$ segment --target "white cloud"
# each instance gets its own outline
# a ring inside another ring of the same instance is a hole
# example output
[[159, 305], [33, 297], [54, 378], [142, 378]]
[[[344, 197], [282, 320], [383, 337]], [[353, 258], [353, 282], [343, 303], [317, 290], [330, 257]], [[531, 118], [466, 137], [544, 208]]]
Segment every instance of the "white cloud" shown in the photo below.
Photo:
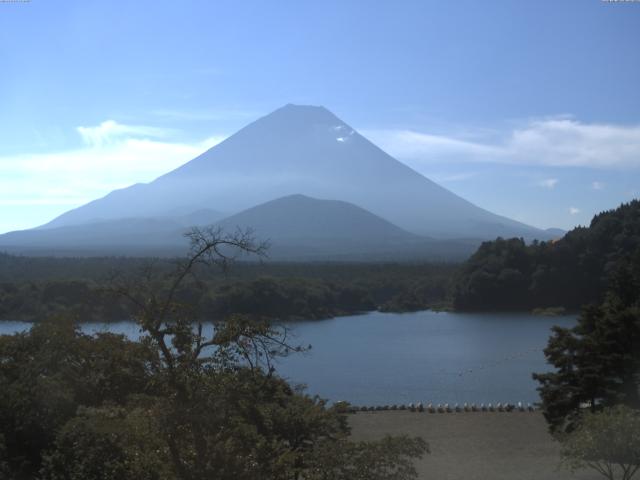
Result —
[[135, 125], [128, 125], [120, 124], [112, 120], [106, 120], [97, 126], [89, 127], [80, 126], [76, 129], [81, 136], [83, 140], [87, 145], [100, 147], [105, 144], [129, 137], [144, 137], [159, 138], [167, 136], [170, 130], [155, 127]]
[[452, 159], [462, 161], [475, 161], [530, 165], [563, 166], [574, 166], [598, 168], [615, 168], [619, 169], [640, 168], [640, 125], [629, 126], [602, 124], [586, 124], [570, 118], [557, 118], [532, 121], [523, 127], [515, 129], [505, 135], [501, 141], [471, 141], [444, 135], [436, 135], [406, 130], [365, 130], [366, 135], [391, 154], [399, 158], [421, 163], [439, 162]]
[[569, 208], [569, 212], [571, 215], [575, 215], [581, 212], [582, 211], [578, 208], [575, 207], [571, 207]]
[[514, 131], [506, 147], [512, 152], [514, 158], [535, 164], [558, 166], [579, 166], [601, 168], [617, 168], [640, 167], [640, 126], [621, 126], [601, 124], [585, 124], [569, 119], [535, 121], [526, 128]]
[[41, 154], [26, 154], [0, 157], [0, 206], [19, 205], [80, 205], [112, 191], [139, 182], [147, 182], [185, 163], [221, 141], [224, 137], [211, 137], [195, 143], [172, 142], [159, 139], [168, 132], [154, 127], [124, 125], [111, 121], [106, 121], [95, 127], [81, 127], [77, 129], [87, 146], [72, 150]]
[[604, 183], [598, 181], [594, 181], [593, 183], [592, 181], [592, 188], [595, 190], [603, 190], [605, 187]]
[[445, 136], [435, 135], [406, 130], [364, 130], [363, 134], [389, 153], [401, 159], [421, 159], [426, 161], [433, 160], [437, 161], [442, 160], [441, 156], [459, 155], [471, 160], [485, 159], [505, 154], [499, 147], [477, 143]]
[[550, 178], [539, 181], [537, 184], [538, 186], [549, 189], [553, 189], [557, 184], [559, 180], [556, 178]]

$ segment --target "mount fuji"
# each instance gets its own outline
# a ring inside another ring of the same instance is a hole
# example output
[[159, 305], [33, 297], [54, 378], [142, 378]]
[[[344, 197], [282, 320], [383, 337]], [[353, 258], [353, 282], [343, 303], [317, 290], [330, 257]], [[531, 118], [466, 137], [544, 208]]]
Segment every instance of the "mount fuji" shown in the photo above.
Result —
[[[96, 245], [124, 248], [131, 243], [131, 235], [144, 245], [145, 228], [153, 224], [154, 243], [179, 244], [179, 233], [187, 218], [194, 224], [215, 223], [228, 216], [232, 216], [221, 224], [231, 225], [234, 215], [262, 204], [287, 197], [287, 206], [304, 198], [334, 200], [366, 212], [369, 221], [383, 221], [406, 241], [411, 236], [428, 241], [459, 240], [467, 244], [500, 236], [549, 239], [550, 233], [484, 210], [444, 188], [390, 156], [325, 108], [290, 104], [262, 117], [189, 162], [147, 184], [137, 184], [119, 190], [65, 213], [37, 229], [0, 235], [0, 247], [12, 250], [30, 245], [70, 250], [82, 246], [86, 249]], [[278, 238], [279, 224], [286, 225], [289, 240], [312, 237], [308, 225], [299, 224], [299, 233], [292, 236], [290, 230], [297, 227], [289, 221], [290, 210], [282, 209], [280, 216], [270, 208], [270, 226], [252, 217], [262, 228], [255, 228], [257, 236], [261, 236], [261, 229]], [[329, 234], [327, 238], [343, 238], [346, 231], [358, 236], [348, 221], [340, 235]], [[198, 212], [217, 212], [204, 216]], [[313, 202], [303, 202], [310, 209]], [[363, 223], [356, 223], [360, 229], [365, 228]], [[66, 241], [65, 232], [71, 233]]]

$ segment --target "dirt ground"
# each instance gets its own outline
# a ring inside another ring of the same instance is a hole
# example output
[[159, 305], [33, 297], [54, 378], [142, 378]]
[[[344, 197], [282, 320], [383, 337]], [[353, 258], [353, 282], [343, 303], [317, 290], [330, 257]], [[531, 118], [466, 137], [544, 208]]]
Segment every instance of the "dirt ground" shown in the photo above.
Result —
[[349, 416], [354, 440], [372, 440], [387, 434], [407, 434], [411, 436], [420, 436], [429, 443], [431, 452], [416, 463], [420, 479], [441, 480], [593, 480], [602, 478], [596, 472], [586, 471], [573, 474], [559, 467], [558, 446], [549, 434], [543, 417], [539, 412], [451, 413], [434, 414], [405, 411], [385, 411], [381, 412], [360, 412]]

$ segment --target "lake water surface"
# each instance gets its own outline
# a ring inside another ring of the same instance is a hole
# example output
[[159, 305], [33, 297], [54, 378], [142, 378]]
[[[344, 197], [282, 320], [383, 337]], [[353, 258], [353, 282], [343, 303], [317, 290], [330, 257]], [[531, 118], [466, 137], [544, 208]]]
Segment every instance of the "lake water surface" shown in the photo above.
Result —
[[[347, 400], [358, 405], [378, 405], [409, 402], [440, 403], [537, 402], [536, 382], [531, 379], [531, 372], [549, 371], [542, 350], [546, 345], [552, 325], [573, 326], [576, 317], [544, 317], [525, 314], [467, 314], [424, 311], [402, 314], [373, 312], [361, 315], [340, 317], [326, 320], [291, 322], [286, 324], [294, 335], [293, 343], [313, 346], [310, 351], [280, 360], [277, 365], [279, 373], [293, 382], [306, 384], [309, 392], [334, 401]], [[90, 333], [103, 330], [124, 334], [133, 339], [139, 338], [138, 328], [132, 321], [107, 324], [82, 324], [83, 331]], [[27, 330], [31, 325], [23, 322], [0, 322], [0, 335]]]

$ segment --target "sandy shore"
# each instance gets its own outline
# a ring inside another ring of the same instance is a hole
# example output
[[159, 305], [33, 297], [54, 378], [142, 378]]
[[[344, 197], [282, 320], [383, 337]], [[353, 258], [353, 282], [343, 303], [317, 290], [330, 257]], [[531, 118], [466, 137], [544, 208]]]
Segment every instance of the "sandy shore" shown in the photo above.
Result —
[[601, 478], [596, 472], [586, 471], [573, 474], [563, 469], [558, 469], [559, 461], [558, 446], [548, 433], [543, 416], [539, 412], [485, 413], [462, 413], [434, 414], [403, 411], [387, 411], [383, 412], [361, 412], [349, 416], [354, 438], [358, 440], [369, 440], [379, 438], [386, 434], [407, 434], [413, 436], [422, 436], [430, 445], [431, 453], [416, 463], [421, 479], [442, 480], [594, 480]]

